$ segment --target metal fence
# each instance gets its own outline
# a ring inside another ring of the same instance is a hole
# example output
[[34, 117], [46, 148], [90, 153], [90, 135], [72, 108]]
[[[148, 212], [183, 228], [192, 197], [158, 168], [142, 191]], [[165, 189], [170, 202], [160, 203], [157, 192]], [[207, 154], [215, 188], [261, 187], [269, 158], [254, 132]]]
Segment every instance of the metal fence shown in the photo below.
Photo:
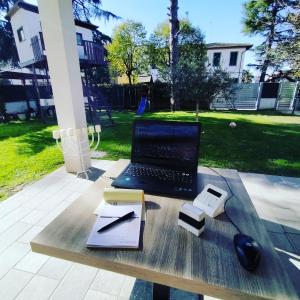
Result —
[[291, 113], [298, 110], [299, 104], [297, 100], [299, 96], [299, 89], [300, 85], [299, 82], [284, 82], [280, 83], [241, 83], [233, 85], [233, 92], [229, 98], [227, 99], [218, 96], [211, 104], [211, 109], [222, 110], [236, 109], [237, 110], [252, 110], [273, 109], [287, 113]]

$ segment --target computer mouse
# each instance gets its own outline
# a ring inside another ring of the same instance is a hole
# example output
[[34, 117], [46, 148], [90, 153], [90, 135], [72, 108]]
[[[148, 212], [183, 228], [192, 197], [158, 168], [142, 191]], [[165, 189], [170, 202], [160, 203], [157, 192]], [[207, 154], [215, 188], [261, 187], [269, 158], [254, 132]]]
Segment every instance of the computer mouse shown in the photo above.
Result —
[[234, 237], [234, 244], [237, 256], [240, 263], [246, 270], [250, 271], [254, 271], [258, 266], [260, 261], [261, 255], [261, 246], [251, 237], [247, 235], [240, 233], [241, 234], [236, 234]]

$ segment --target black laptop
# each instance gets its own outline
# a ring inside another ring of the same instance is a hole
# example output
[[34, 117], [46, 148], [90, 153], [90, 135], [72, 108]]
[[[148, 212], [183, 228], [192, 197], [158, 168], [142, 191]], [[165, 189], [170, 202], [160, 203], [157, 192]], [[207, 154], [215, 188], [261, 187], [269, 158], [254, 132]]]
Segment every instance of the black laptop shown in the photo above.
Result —
[[118, 178], [113, 181], [112, 186], [122, 188], [143, 189], [146, 193], [185, 198], [194, 198], [197, 194], [197, 174], [198, 158], [200, 138], [200, 124], [193, 122], [179, 122], [167, 121], [145, 120], [135, 120], [133, 127], [133, 131], [131, 157], [131, 162]]

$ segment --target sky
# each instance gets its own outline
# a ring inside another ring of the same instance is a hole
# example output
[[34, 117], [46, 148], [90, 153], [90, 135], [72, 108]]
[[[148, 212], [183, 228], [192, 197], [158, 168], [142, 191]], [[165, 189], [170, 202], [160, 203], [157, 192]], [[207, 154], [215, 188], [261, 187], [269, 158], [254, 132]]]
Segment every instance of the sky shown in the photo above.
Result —
[[[251, 37], [247, 36], [242, 32], [243, 4], [246, 0], [178, 0], [179, 4], [179, 17], [188, 17], [192, 24], [198, 27], [204, 32], [206, 42], [250, 43], [255, 46], [261, 44], [260, 37]], [[169, 5], [169, 0], [153, 0], [149, 1], [143, 0], [102, 0], [102, 8], [112, 12], [122, 18], [118, 21], [113, 20], [106, 22], [93, 20], [94, 24], [99, 25], [99, 30], [106, 34], [111, 35], [114, 27], [125, 20], [132, 20], [141, 22], [145, 27], [148, 33], [151, 34], [157, 25], [167, 19], [167, 8]], [[253, 52], [247, 50], [245, 58], [245, 66], [249, 63], [254, 63], [255, 60]], [[36, 5], [37, 0], [26, 0]]]

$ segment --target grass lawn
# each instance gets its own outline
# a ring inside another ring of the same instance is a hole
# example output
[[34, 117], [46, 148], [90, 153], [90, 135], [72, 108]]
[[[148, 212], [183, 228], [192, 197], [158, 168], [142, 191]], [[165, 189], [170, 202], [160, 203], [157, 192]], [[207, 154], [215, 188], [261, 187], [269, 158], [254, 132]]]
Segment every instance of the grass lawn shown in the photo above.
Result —
[[0, 166], [0, 201], [22, 188], [24, 184], [37, 180], [43, 175], [48, 173], [54, 170], [63, 163], [62, 155], [54, 144], [54, 140], [52, 138], [52, 131], [55, 127], [42, 124], [39, 122], [30, 121], [32, 122], [19, 122], [7, 124], [0, 124], [0, 151], [1, 155]]
[[[199, 163], [207, 166], [237, 169], [241, 171], [300, 177], [300, 116], [294, 116], [274, 115], [274, 113], [240, 112], [204, 112], [199, 115], [202, 128]], [[56, 147], [52, 138], [52, 130], [56, 127], [43, 125], [38, 122], [21, 122], [17, 123], [0, 125], [0, 151], [1, 155], [0, 168], [0, 200], [5, 198], [27, 183], [35, 180], [55, 169], [63, 163], [62, 155]], [[102, 130], [100, 149], [107, 152], [106, 159], [130, 158], [131, 129], [135, 114], [128, 112], [114, 114], [115, 126]], [[171, 113], [166, 112], [144, 114], [143, 118], [190, 121], [194, 121], [194, 113], [182, 112]], [[231, 128], [227, 125], [234, 120], [237, 124], [237, 128]]]

